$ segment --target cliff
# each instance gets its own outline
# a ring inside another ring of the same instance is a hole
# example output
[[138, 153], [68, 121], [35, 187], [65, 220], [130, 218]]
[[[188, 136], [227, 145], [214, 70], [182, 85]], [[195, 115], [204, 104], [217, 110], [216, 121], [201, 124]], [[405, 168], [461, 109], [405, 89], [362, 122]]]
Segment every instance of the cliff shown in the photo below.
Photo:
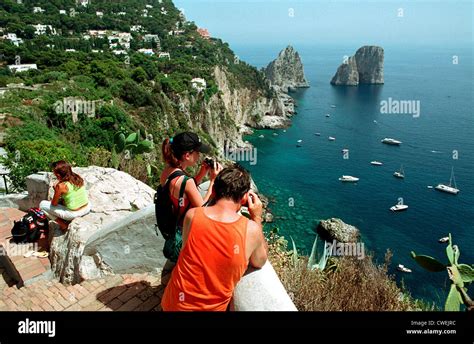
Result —
[[331, 81], [331, 84], [338, 85], [355, 86], [361, 84], [384, 84], [384, 52], [383, 48], [376, 46], [364, 46], [359, 48], [354, 56], [349, 57], [338, 69]]
[[309, 87], [309, 84], [305, 77], [303, 65], [298, 52], [291, 46], [289, 46], [280, 52], [277, 58], [268, 65], [265, 70], [265, 74], [271, 85], [278, 88], [284, 92], [298, 88], [302, 88]]

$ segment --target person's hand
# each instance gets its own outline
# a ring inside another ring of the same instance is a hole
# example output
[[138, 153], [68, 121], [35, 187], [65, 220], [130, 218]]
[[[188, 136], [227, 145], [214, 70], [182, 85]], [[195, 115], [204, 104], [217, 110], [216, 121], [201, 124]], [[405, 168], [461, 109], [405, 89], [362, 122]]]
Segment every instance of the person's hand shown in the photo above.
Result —
[[214, 167], [210, 172], [210, 177], [211, 181], [215, 180], [215, 179], [219, 173], [223, 170], [223, 168], [221, 164], [215, 161], [214, 162]]
[[261, 223], [262, 221], [263, 205], [257, 194], [253, 191], [251, 189], [248, 193], [248, 209], [252, 220], [258, 223]]

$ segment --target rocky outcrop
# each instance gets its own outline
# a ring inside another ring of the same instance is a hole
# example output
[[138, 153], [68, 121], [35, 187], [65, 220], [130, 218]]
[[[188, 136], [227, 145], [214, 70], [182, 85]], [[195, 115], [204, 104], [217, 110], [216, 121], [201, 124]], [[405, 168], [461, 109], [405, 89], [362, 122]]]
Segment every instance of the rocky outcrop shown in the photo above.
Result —
[[272, 86], [284, 92], [298, 88], [302, 88], [309, 87], [309, 84], [305, 77], [303, 65], [299, 55], [292, 46], [289, 46], [280, 52], [277, 58], [268, 65], [265, 70], [265, 74]]
[[[132, 265], [134, 264], [133, 254], [141, 256], [145, 252], [150, 256], [159, 254], [161, 247], [157, 236], [149, 234], [154, 230], [142, 224], [149, 215], [137, 212], [153, 203], [154, 190], [126, 173], [113, 169], [92, 166], [85, 168], [74, 168], [74, 171], [82, 176], [86, 183], [92, 210], [88, 215], [75, 219], [70, 224], [66, 234], [54, 227], [50, 231], [51, 246], [50, 250], [51, 268], [54, 274], [62, 283], [71, 284], [77, 283], [84, 279], [92, 278], [100, 275], [123, 270], [115, 262], [120, 259], [121, 255], [125, 255]], [[42, 199], [50, 199], [53, 194], [51, 187], [55, 181], [51, 173], [43, 173], [27, 177], [28, 192], [31, 192], [28, 203], [38, 202]], [[94, 247], [100, 246], [99, 233], [110, 234], [110, 227], [121, 225], [131, 227], [108, 238], [109, 247], [105, 256], [95, 254]], [[143, 240], [136, 240], [143, 246], [140, 251], [131, 246], [127, 248], [127, 243], [130, 236], [143, 236]], [[135, 265], [138, 273], [151, 265], [147, 263], [141, 266]], [[120, 247], [115, 253], [111, 253], [109, 246]], [[87, 246], [89, 255], [84, 259], [84, 251]], [[126, 219], [137, 214], [139, 218]]]
[[341, 220], [336, 218], [332, 218], [327, 220], [322, 220], [317, 227], [317, 233], [326, 241], [331, 242], [335, 240], [339, 242], [346, 243], [357, 242], [360, 236], [359, 230], [355, 227], [351, 225], [346, 224]]
[[349, 57], [338, 69], [331, 81], [331, 84], [338, 85], [355, 86], [361, 84], [384, 84], [384, 52], [383, 48], [376, 46], [364, 46], [359, 48], [354, 56]]

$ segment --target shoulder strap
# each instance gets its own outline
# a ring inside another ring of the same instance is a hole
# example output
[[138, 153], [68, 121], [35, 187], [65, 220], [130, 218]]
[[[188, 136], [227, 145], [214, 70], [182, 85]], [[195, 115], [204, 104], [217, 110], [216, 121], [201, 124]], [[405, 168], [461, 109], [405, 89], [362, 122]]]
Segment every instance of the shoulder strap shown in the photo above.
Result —
[[177, 212], [178, 216], [177, 220], [177, 224], [180, 222], [185, 215], [190, 206], [190, 204], [189, 203], [187, 207], [185, 211], [181, 214], [180, 215], [181, 205], [181, 201], [183, 198], [185, 190], [186, 183], [188, 179], [191, 179], [186, 175], [184, 175], [183, 180], [181, 184], [178, 201], [178, 210]]
[[176, 170], [176, 171], [169, 175], [167, 179], [166, 180], [165, 184], [165, 188], [168, 188], [169, 184], [174, 178], [184, 175], [186, 176], [184, 172], [181, 170]]

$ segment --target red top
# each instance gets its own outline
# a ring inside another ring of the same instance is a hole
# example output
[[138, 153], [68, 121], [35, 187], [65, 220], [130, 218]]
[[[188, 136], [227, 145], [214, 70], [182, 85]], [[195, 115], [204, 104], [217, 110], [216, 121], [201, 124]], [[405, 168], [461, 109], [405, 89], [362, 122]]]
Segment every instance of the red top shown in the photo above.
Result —
[[[169, 187], [170, 197], [173, 205], [173, 209], [178, 209], [179, 205], [179, 198], [174, 196], [172, 191], [176, 185], [176, 184], [180, 177], [176, 177], [173, 186], [173, 188]], [[178, 216], [184, 213], [187, 209], [190, 203], [190, 200], [183, 195], [183, 202], [181, 205], [180, 214], [178, 214]], [[183, 227], [184, 215], [179, 222], [177, 226]], [[184, 182], [184, 177], [183, 180]]]
[[181, 252], [163, 296], [161, 304], [163, 310], [168, 311], [226, 311], [236, 285], [246, 271], [248, 264], [245, 247], [248, 219], [241, 215], [237, 221], [226, 223], [211, 219], [204, 212], [205, 208], [199, 207], [195, 211], [187, 241]]

